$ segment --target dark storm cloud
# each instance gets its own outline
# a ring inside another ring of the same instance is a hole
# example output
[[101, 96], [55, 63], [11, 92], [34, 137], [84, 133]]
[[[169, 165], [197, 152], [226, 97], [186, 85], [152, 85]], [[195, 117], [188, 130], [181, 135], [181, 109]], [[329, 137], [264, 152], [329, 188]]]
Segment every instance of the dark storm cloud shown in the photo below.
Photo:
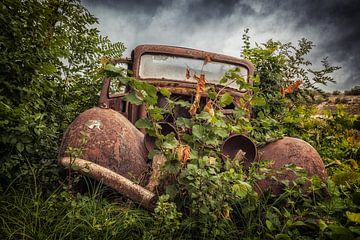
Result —
[[280, 1], [263, 1], [267, 4], [265, 8], [269, 11], [273, 10], [278, 7], [289, 13], [294, 22], [296, 22], [296, 29], [302, 30], [310, 27], [319, 32], [322, 36], [316, 44], [320, 54], [325, 55], [329, 55], [333, 61], [337, 62], [342, 65], [343, 69], [337, 77], [346, 79], [337, 80], [342, 83], [340, 88], [349, 88], [356, 84], [360, 84], [360, 69], [358, 65], [360, 61], [360, 1], [356, 0], [315, 0], [311, 1], [285, 1], [281, 2], [280, 6], [276, 7], [276, 3]]
[[325, 89], [344, 89], [360, 83], [358, 77], [360, 73], [357, 65], [360, 60], [360, 0], [314, 0], [310, 1], [302, 0], [285, 1], [275, 0], [261, 1], [229, 0], [225, 1], [211, 0], [160, 0], [120, 1], [110, 0], [100, 1], [88, 0], [83, 3], [95, 15], [99, 18], [102, 33], [108, 35], [114, 41], [122, 41], [130, 49], [141, 43], [153, 43], [175, 45], [196, 48], [238, 56], [241, 49], [241, 36], [245, 28], [250, 28], [250, 34], [253, 40], [260, 43], [271, 39], [296, 43], [298, 39], [304, 37], [314, 42], [316, 46], [309, 58], [315, 63], [313, 67], [318, 67], [322, 57], [329, 56], [330, 62], [343, 67], [334, 76], [339, 83], [335, 86], [330, 86]]
[[145, 12], [148, 14], [153, 14], [159, 6], [163, 5], [166, 1], [167, 0], [135, 0], [137, 1], [129, 0], [122, 1], [112, 0], [85, 0], [87, 1], [83, 1], [90, 6], [101, 7], [105, 7], [122, 11], [126, 11], [135, 13], [138, 12]]
[[[210, 0], [206, 1], [189, 1], [189, 5], [186, 7], [187, 13], [189, 13], [197, 24], [201, 24], [207, 21], [212, 18], [217, 19], [222, 19], [227, 16], [231, 15], [234, 11], [234, 6], [239, 1], [235, 0], [223, 1], [213, 0]], [[206, 5], [206, 7], [203, 6]]]

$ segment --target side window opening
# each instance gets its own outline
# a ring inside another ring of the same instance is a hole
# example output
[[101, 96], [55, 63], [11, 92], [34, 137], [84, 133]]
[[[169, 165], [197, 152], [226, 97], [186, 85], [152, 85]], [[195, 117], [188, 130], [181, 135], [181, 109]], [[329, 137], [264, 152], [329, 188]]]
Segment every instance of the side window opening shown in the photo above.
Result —
[[[127, 91], [127, 87], [122, 84], [122, 77], [111, 78], [109, 89], [108, 92], [110, 98], [124, 96]], [[126, 63], [118, 63], [114, 66], [118, 67], [123, 68], [124, 73], [123, 71], [124, 76], [126, 76], [129, 65]]]

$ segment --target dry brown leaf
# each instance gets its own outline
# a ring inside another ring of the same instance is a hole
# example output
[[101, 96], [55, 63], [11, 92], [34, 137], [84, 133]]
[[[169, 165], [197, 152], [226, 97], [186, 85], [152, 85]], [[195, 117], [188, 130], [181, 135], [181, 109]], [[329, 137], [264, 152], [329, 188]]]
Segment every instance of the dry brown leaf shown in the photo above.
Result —
[[207, 54], [206, 53], [204, 61], [204, 65], [205, 65], [210, 62], [212, 61], [210, 56]]
[[105, 65], [109, 63], [110, 59], [105, 56], [102, 56], [100, 59], [100, 63], [103, 65]]
[[202, 75], [198, 76], [195, 74], [194, 73], [194, 78], [198, 81], [196, 89], [196, 92], [194, 101], [191, 107], [190, 108], [189, 112], [191, 116], [193, 116], [195, 115], [200, 103], [201, 95], [204, 91], [205, 89], [205, 85], [206, 81], [205, 78], [205, 74], [200, 74]]
[[283, 97], [285, 96], [285, 94], [289, 93], [293, 93], [294, 90], [298, 88], [299, 88], [299, 87], [302, 83], [302, 81], [300, 80], [298, 80], [294, 82], [287, 87], [285, 88], [286, 87], [281, 87], [280, 92]]
[[197, 88], [200, 90], [198, 90], [201, 95], [203, 93], [205, 89], [205, 85], [206, 81], [205, 80], [205, 74], [201, 74], [200, 77], [199, 79], [198, 77], [198, 83]]
[[189, 110], [189, 113], [192, 117], [193, 116], [195, 115], [197, 110], [199, 106], [199, 104], [194, 101], [194, 102], [191, 106]]
[[223, 210], [223, 215], [224, 219], [230, 219], [230, 211], [229, 207], [225, 207]]
[[206, 104], [204, 108], [204, 111], [209, 113], [209, 115], [213, 117], [215, 114], [212, 101], [210, 99]]
[[242, 162], [244, 160], [246, 153], [247, 152], [245, 152], [240, 149], [236, 154], [234, 157], [234, 160], [237, 161]]
[[181, 163], [182, 166], [185, 166], [190, 157], [191, 149], [190, 151], [190, 146], [186, 145], [179, 145], [177, 149], [176, 150], [177, 155], [178, 159]]
[[210, 165], [215, 165], [216, 161], [216, 158], [214, 157], [210, 157], [209, 156], [208, 161]]
[[189, 79], [190, 77], [190, 70], [188, 66], [186, 69], [186, 79]]

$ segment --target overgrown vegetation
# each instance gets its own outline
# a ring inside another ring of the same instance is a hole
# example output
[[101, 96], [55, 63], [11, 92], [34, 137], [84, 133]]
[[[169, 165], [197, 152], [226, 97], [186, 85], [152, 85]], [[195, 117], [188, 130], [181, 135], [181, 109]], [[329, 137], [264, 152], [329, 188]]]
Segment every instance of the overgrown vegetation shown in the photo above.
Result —
[[[4, 1], [0, 3], [1, 17], [1, 40], [0, 45], [2, 66], [1, 70], [0, 125], [1, 136], [0, 181], [0, 235], [2, 239], [237, 239], [354, 239], [360, 237], [360, 220], [359, 157], [360, 153], [359, 118], [348, 114], [340, 107], [334, 112], [318, 112], [311, 104], [319, 84], [325, 84], [333, 79], [328, 75], [337, 69], [324, 60], [324, 69], [310, 70], [310, 62], [305, 60], [313, 45], [305, 39], [300, 40], [297, 46], [270, 41], [262, 45], [251, 46], [248, 32], [244, 33], [242, 56], [255, 64], [257, 69], [253, 86], [246, 83], [236, 70], [228, 72], [221, 81], [224, 85], [235, 81], [241, 89], [245, 88], [254, 93], [246, 95], [232, 116], [224, 116], [220, 110], [233, 101], [231, 94], [218, 92], [206, 84], [206, 76], [199, 72], [196, 76], [198, 82], [197, 95], [206, 92], [211, 100], [203, 108], [194, 102], [172, 99], [170, 91], [162, 90], [160, 94], [167, 99], [167, 108], [160, 108], [156, 106], [158, 96], [153, 86], [125, 77], [122, 84], [131, 84], [133, 91], [126, 100], [136, 104], [145, 103], [149, 112], [149, 118], [137, 122], [137, 126], [145, 129], [157, 139], [157, 148], [149, 155], [164, 154], [167, 160], [162, 172], [161, 195], [153, 214], [122, 198], [109, 196], [109, 190], [101, 186], [90, 184], [86, 193], [76, 193], [66, 185], [66, 174], [56, 165], [57, 149], [62, 133], [77, 114], [96, 104], [101, 78], [105, 75], [122, 76], [124, 71], [110, 64], [106, 59], [120, 56], [124, 49], [121, 43], [112, 44], [107, 38], [99, 36], [98, 31], [91, 26], [98, 21], [76, 1], [48, 0]], [[260, 195], [253, 189], [257, 181], [267, 175], [266, 163], [255, 163], [247, 169], [243, 169], [243, 164], [221, 156], [219, 150], [224, 139], [231, 133], [248, 132], [250, 137], [259, 144], [285, 135], [298, 137], [307, 141], [317, 149], [327, 166], [329, 176], [324, 183], [316, 177], [311, 178], [310, 192], [304, 192], [302, 186], [308, 177], [300, 169], [293, 169], [300, 176], [292, 186], [285, 182], [285, 191], [279, 196], [268, 194]], [[173, 122], [177, 134], [161, 135], [159, 123], [177, 105], [190, 109], [191, 118], [178, 118]], [[250, 122], [247, 117], [250, 113], [249, 104], [253, 107], [253, 118]]]
[[344, 91], [344, 94], [347, 95], [351, 95], [355, 96], [360, 95], [360, 86], [358, 85], [353, 87], [349, 90]]

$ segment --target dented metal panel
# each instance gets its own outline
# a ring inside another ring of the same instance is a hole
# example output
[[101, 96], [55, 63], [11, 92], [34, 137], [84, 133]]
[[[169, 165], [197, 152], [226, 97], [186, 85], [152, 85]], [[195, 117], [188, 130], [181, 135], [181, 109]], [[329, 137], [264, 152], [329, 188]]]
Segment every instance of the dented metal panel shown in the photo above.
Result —
[[69, 152], [69, 147], [80, 150], [80, 155], [75, 157], [85, 159], [107, 168], [129, 179], [141, 180], [145, 180], [148, 172], [147, 159], [147, 151], [144, 144], [144, 135], [135, 126], [119, 113], [110, 109], [92, 108], [80, 114], [68, 128], [64, 135], [60, 153], [60, 157], [68, 157], [72, 155]]
[[[327, 172], [324, 164], [318, 152], [308, 143], [300, 139], [288, 137], [285, 137], [281, 139], [267, 144], [259, 149], [260, 161], [270, 161], [269, 169], [272, 169], [272, 176], [275, 176], [279, 181], [274, 181], [270, 176], [263, 180], [258, 181], [256, 185], [257, 192], [260, 192], [269, 189], [275, 194], [279, 194], [283, 192], [283, 185], [279, 182], [285, 180], [293, 181], [298, 177], [293, 171], [287, 170], [279, 172], [282, 168], [289, 164], [293, 164], [296, 166], [303, 168], [309, 177], [316, 175], [321, 179], [325, 180], [327, 176]], [[310, 182], [306, 185], [309, 186]]]

